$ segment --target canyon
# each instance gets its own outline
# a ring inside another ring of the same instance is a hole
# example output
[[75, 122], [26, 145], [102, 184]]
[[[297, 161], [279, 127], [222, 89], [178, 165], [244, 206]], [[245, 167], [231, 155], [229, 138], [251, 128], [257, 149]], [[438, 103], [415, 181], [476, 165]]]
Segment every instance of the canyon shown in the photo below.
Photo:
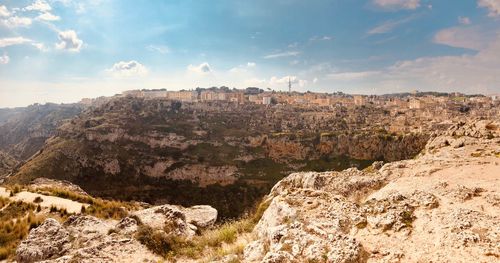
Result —
[[[68, 215], [59, 220], [49, 217], [32, 229], [16, 250], [17, 262], [155, 262], [165, 260], [169, 262], [343, 262], [420, 262], [424, 260], [440, 262], [494, 262], [500, 257], [499, 193], [500, 169], [500, 122], [483, 120], [452, 125], [447, 131], [432, 135], [422, 152], [412, 159], [384, 163], [376, 162], [362, 170], [351, 168], [341, 171], [293, 173], [279, 181], [265, 197], [253, 215], [230, 223], [214, 225], [218, 216], [217, 210], [209, 206], [184, 207], [171, 205], [123, 204], [124, 215], [116, 219], [89, 214], [90, 208], [78, 213]], [[76, 185], [47, 179], [39, 180], [27, 188], [28, 192], [51, 194], [48, 186], [68, 189], [77, 194], [72, 199], [86, 200], [91, 197]], [[6, 194], [3, 198], [16, 198], [20, 193]], [[0, 210], [1, 215], [8, 207]]]
[[10, 184], [28, 184], [34, 179], [42, 177], [68, 181], [78, 185], [91, 195], [122, 200], [136, 200], [156, 204], [175, 204], [190, 206], [202, 203], [215, 206], [222, 218], [239, 217], [269, 191], [274, 184], [290, 173], [296, 171], [320, 171], [341, 170], [352, 167], [366, 168], [374, 161], [389, 161], [411, 158], [420, 152], [430, 135], [430, 131], [402, 133], [388, 133], [381, 124], [370, 121], [376, 116], [386, 114], [382, 108], [359, 107], [356, 111], [348, 112], [343, 107], [330, 109], [320, 107], [304, 108], [284, 105], [271, 107], [251, 104], [240, 105], [226, 102], [189, 103], [165, 100], [150, 100], [126, 97], [113, 99], [95, 107], [86, 108], [82, 113], [66, 120], [53, 131], [54, 136], [48, 137], [38, 152], [18, 165], [5, 180]]

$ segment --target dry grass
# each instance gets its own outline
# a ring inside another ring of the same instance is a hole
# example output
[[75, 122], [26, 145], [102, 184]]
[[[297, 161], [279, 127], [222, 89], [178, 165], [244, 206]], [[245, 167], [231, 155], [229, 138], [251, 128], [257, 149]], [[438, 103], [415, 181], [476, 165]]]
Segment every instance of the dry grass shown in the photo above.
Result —
[[[155, 253], [166, 258], [187, 258], [194, 259], [209, 258], [212, 260], [231, 254], [239, 255], [243, 254], [244, 244], [236, 242], [241, 235], [248, 235], [253, 229], [258, 222], [269, 205], [269, 201], [262, 203], [256, 208], [254, 213], [246, 216], [238, 220], [228, 221], [213, 228], [202, 231], [200, 234], [190, 239], [182, 238], [170, 233], [169, 229], [163, 229], [166, 231], [154, 230], [147, 226], [141, 225], [135, 239], [137, 239]], [[165, 226], [167, 228], [171, 226]]]
[[7, 205], [9, 203], [9, 199], [8, 198], [0, 197], [0, 209]]
[[55, 196], [58, 197], [71, 200], [82, 203], [93, 204], [94, 200], [94, 198], [67, 190], [62, 188], [50, 187], [45, 187], [43, 188], [39, 188], [35, 190], [31, 189], [32, 192], [36, 192], [45, 195]]
[[77, 193], [65, 189], [52, 187], [48, 187], [46, 188], [37, 189], [36, 192], [46, 195], [54, 196], [71, 200], [78, 202], [83, 203], [89, 204], [90, 206], [82, 209], [82, 213], [105, 219], [116, 219], [118, 220], [128, 216], [130, 211], [136, 210], [140, 207], [129, 202], [113, 201], [96, 198], [90, 196]]
[[44, 218], [34, 215], [33, 211], [36, 207], [33, 205], [21, 202], [10, 202], [0, 213], [0, 260], [8, 259], [12, 259], [15, 253], [15, 250], [20, 241], [26, 237], [30, 229], [35, 228], [43, 222]]
[[[27, 203], [20, 201], [12, 201], [7, 198], [0, 198], [0, 260], [9, 259], [13, 259], [15, 254], [15, 250], [20, 241], [28, 235], [30, 229], [34, 228], [41, 224], [46, 217], [43, 217], [34, 215], [42, 210], [39, 204], [44, 200], [38, 197], [31, 203]], [[64, 189], [52, 188], [34, 190], [40, 194], [50, 195], [90, 204], [90, 206], [82, 210], [83, 213], [102, 218], [109, 218], [120, 219], [127, 216], [129, 211], [138, 208], [131, 203], [111, 201], [91, 197], [72, 192]], [[49, 208], [50, 216], [62, 221], [68, 218], [71, 214], [65, 209], [60, 209], [55, 206]], [[9, 187], [12, 195], [23, 191], [23, 187], [17, 185]]]

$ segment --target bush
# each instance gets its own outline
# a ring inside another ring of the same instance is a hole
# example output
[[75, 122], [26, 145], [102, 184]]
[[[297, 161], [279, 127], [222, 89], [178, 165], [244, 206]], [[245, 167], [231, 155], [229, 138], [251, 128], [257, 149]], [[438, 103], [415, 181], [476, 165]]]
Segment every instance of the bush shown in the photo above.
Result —
[[0, 197], [0, 209], [4, 207], [5, 206], [10, 202], [8, 198]]
[[35, 203], [39, 203], [43, 202], [43, 199], [39, 196], [38, 196], [32, 201]]
[[166, 257], [171, 250], [173, 238], [172, 237], [163, 232], [158, 230], [153, 230], [150, 226], [144, 225], [140, 225], [136, 234], [136, 238], [140, 243], [144, 245], [153, 252], [164, 257]]
[[21, 192], [22, 188], [20, 185], [14, 185], [11, 190], [11, 195], [14, 195], [20, 192]]
[[58, 208], [55, 206], [53, 204], [50, 208], [50, 213], [54, 213], [58, 212]]

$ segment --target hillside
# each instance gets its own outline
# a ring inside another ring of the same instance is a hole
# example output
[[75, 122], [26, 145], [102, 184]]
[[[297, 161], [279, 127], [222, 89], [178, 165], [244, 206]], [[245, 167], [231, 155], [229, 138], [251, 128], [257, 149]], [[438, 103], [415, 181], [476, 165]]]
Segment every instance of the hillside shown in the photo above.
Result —
[[[129, 262], [223, 262], [329, 262], [350, 263], [373, 262], [496, 262], [500, 256], [500, 191], [500, 122], [480, 121], [474, 123], [453, 125], [447, 132], [431, 138], [422, 153], [414, 159], [373, 165], [361, 171], [353, 168], [338, 172], [304, 172], [294, 173], [279, 181], [254, 212], [235, 221], [213, 225], [219, 213], [209, 206], [184, 207], [165, 205], [151, 207], [135, 203], [115, 203], [93, 198], [74, 185], [45, 179], [36, 182], [20, 192], [10, 195], [0, 188], [1, 207], [0, 217], [9, 211], [13, 204], [4, 205], [8, 199], [22, 201], [30, 213], [31, 230], [22, 234], [22, 241], [16, 249], [15, 255], [18, 262], [30, 262], [42, 260], [46, 262], [123, 262], [124, 258]], [[27, 195], [42, 197], [41, 210], [31, 206]], [[86, 206], [72, 215], [59, 209]]]
[[72, 118], [81, 112], [82, 107], [76, 104], [62, 105], [48, 103], [43, 105], [37, 104], [26, 107], [7, 109], [0, 109], [0, 181], [4, 175], [9, 173], [15, 168], [18, 163], [25, 161], [40, 150], [44, 144], [46, 139], [56, 134], [56, 128], [60, 126], [64, 121]]
[[307, 108], [284, 106], [267, 107], [262, 105], [225, 103], [186, 103], [162, 100], [146, 100], [138, 98], [120, 98], [114, 99], [99, 107], [90, 109], [58, 128], [57, 135], [46, 142], [41, 152], [21, 167], [15, 175], [9, 178], [9, 182], [25, 184], [36, 178], [45, 177], [71, 181], [93, 195], [124, 200], [140, 200], [156, 204], [168, 203], [189, 206], [202, 203], [207, 203], [217, 208], [223, 217], [233, 217], [239, 215], [267, 192], [278, 181], [293, 171], [317, 171], [340, 170], [352, 167], [366, 168], [375, 160], [398, 160], [414, 157], [423, 147], [428, 137], [427, 133], [415, 134], [390, 134], [371, 120], [370, 116], [384, 114], [382, 109], [360, 108], [352, 114], [341, 109]]

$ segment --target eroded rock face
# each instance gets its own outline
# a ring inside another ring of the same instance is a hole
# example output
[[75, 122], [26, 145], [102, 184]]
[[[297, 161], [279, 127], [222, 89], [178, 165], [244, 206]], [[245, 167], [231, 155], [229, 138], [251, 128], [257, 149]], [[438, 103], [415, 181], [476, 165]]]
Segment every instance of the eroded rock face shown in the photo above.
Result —
[[71, 240], [69, 231], [64, 228], [58, 221], [49, 218], [41, 225], [31, 231], [26, 239], [17, 247], [16, 258], [18, 262], [35, 262], [61, 256], [69, 250]]
[[70, 216], [62, 225], [54, 219], [49, 218], [40, 226], [30, 231], [26, 240], [22, 241], [17, 250], [16, 260], [21, 263], [42, 261], [47, 262], [159, 262], [162, 258], [154, 254], [135, 239], [135, 235], [141, 225], [146, 225], [156, 230], [167, 231], [171, 234], [189, 237], [194, 235], [198, 227], [208, 227], [214, 224], [217, 216], [217, 211], [209, 206], [197, 206], [189, 208], [167, 205], [163, 205], [142, 210], [135, 212], [133, 216], [124, 218], [118, 222], [114, 220], [104, 220], [85, 215]]
[[[360, 108], [349, 112], [339, 105], [334, 108], [312, 106], [308, 109], [301, 106], [287, 105], [268, 107], [251, 103], [239, 104], [226, 102], [194, 103], [179, 102], [161, 99], [152, 100], [139, 98], [123, 97], [111, 99], [85, 110], [77, 117], [58, 127], [57, 133], [43, 144], [43, 150], [18, 167], [6, 180], [10, 183], [29, 184], [34, 178], [45, 177], [67, 180], [78, 184], [89, 194], [123, 200], [135, 200], [158, 204], [168, 203], [189, 206], [199, 204], [200, 200], [217, 208], [222, 217], [232, 218], [240, 216], [267, 192], [276, 181], [293, 171], [299, 171], [306, 167], [313, 167], [317, 170], [338, 170], [350, 167], [364, 167], [374, 160], [396, 160], [413, 157], [422, 149], [428, 138], [428, 130], [418, 134], [390, 134], [384, 130], [385, 124], [370, 119], [388, 114], [379, 107]], [[231, 204], [225, 198], [243, 201]]]
[[500, 255], [500, 210], [498, 206], [500, 183], [500, 125], [494, 122], [482, 121], [477, 123], [455, 125], [449, 131], [430, 140], [424, 153], [415, 159], [383, 164], [377, 163], [364, 171], [349, 169], [342, 172], [316, 173], [312, 172], [292, 174], [275, 185], [268, 197], [269, 206], [254, 230], [256, 239], [245, 247], [244, 262], [431, 262], [494, 262]]

